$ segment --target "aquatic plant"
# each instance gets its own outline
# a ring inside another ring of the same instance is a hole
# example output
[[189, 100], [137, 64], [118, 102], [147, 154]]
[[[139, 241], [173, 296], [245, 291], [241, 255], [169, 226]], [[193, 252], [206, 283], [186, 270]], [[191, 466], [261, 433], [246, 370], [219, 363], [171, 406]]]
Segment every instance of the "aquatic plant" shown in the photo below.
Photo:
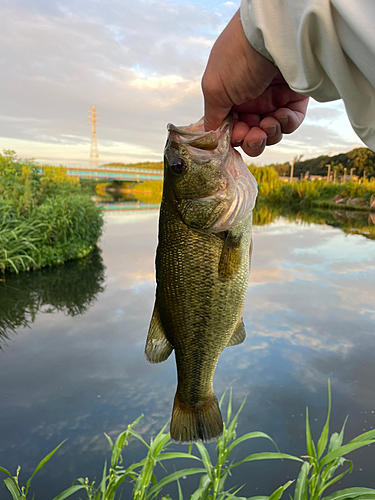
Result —
[[[199, 485], [189, 500], [279, 500], [284, 492], [294, 482], [294, 494], [291, 500], [375, 500], [375, 489], [359, 487], [347, 488], [323, 497], [325, 490], [339, 481], [346, 474], [352, 472], [353, 464], [344, 457], [352, 451], [375, 443], [375, 430], [365, 432], [343, 445], [346, 418], [340, 432], [334, 432], [329, 438], [329, 431], [331, 407], [331, 390], [328, 382], [328, 412], [326, 421], [317, 443], [313, 441], [310, 430], [308, 409], [306, 409], [306, 437], [307, 455], [300, 458], [280, 452], [271, 437], [262, 432], [250, 432], [237, 438], [236, 433], [237, 420], [245, 401], [233, 417], [232, 410], [232, 394], [229, 395], [223, 434], [217, 441], [216, 454], [216, 463], [212, 464], [210, 456], [205, 445], [199, 442], [189, 446], [188, 452], [180, 452], [166, 451], [172, 444], [169, 433], [165, 432], [167, 423], [149, 444], [134, 430], [142, 417], [141, 415], [121, 433], [114, 442], [110, 437], [106, 435], [111, 449], [110, 463], [105, 462], [100, 482], [96, 486], [96, 481], [88, 478], [79, 478], [68, 488], [58, 495], [52, 500], [64, 500], [80, 490], [86, 492], [87, 500], [115, 500], [123, 483], [131, 481], [133, 485], [132, 500], [152, 500], [157, 498], [166, 485], [177, 482], [178, 500], [183, 500], [184, 496], [179, 480], [188, 475], [200, 475]], [[278, 488], [269, 496], [246, 497], [237, 496], [242, 486], [233, 491], [224, 489], [226, 480], [234, 468], [244, 463], [271, 459], [288, 459], [302, 463], [296, 482], [291, 480]], [[25, 486], [19, 484], [20, 466], [13, 477], [5, 467], [0, 467], [0, 471], [7, 475], [4, 484], [14, 500], [27, 500], [31, 482], [36, 473], [40, 471], [64, 443], [64, 440], [38, 464]], [[271, 442], [277, 448], [275, 452], [252, 453], [238, 462], [233, 463], [229, 458], [235, 447], [246, 440], [263, 438]], [[123, 466], [122, 452], [131, 437], [136, 438], [147, 448], [147, 454], [144, 459], [127, 467]], [[168, 460], [191, 459], [199, 462], [199, 467], [180, 469], [158, 480], [154, 473], [155, 466]], [[193, 445], [198, 450], [199, 456], [192, 453]], [[338, 470], [346, 464], [348, 468], [342, 472]], [[162, 496], [161, 500], [171, 499], [170, 495]], [[220, 401], [221, 407], [225, 392]]]

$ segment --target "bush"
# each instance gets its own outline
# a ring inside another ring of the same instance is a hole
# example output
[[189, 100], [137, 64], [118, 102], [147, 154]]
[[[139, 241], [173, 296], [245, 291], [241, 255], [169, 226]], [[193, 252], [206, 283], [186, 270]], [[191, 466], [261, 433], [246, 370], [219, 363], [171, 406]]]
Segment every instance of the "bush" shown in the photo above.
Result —
[[18, 160], [14, 152], [6, 151], [0, 158], [0, 270], [18, 272], [22, 270], [38, 269], [44, 266], [61, 264], [68, 260], [83, 257], [90, 252], [102, 233], [103, 217], [101, 209], [97, 207], [88, 195], [83, 194], [78, 181], [67, 176], [63, 168], [45, 166], [40, 176], [39, 167], [32, 162]]

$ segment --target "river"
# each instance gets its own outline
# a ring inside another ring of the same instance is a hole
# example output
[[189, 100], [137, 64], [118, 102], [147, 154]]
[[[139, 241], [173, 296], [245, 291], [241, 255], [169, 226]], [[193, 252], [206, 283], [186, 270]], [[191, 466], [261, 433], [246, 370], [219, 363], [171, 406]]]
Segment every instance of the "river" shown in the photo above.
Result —
[[[25, 482], [39, 461], [64, 439], [69, 439], [31, 483], [36, 500], [48, 500], [69, 486], [78, 477], [100, 478], [104, 461], [110, 454], [104, 432], [114, 437], [141, 414], [145, 415], [136, 429], [146, 440], [155, 435], [170, 417], [176, 383], [174, 356], [158, 366], [146, 363], [143, 351], [155, 294], [154, 259], [157, 242], [158, 210], [122, 210], [107, 212], [105, 232], [100, 243], [100, 250], [83, 261], [71, 262], [59, 268], [8, 277], [0, 286], [0, 465], [13, 472], [21, 464], [21, 480]], [[331, 431], [340, 431], [345, 417], [349, 415], [344, 442], [375, 426], [375, 241], [352, 223], [331, 225], [292, 220], [265, 212], [254, 219], [263, 225], [254, 225], [252, 267], [244, 314], [247, 337], [242, 345], [225, 349], [220, 358], [214, 380], [215, 393], [220, 396], [227, 387], [233, 387], [233, 406], [237, 409], [246, 396], [246, 402], [239, 418], [238, 435], [255, 430], [269, 433], [284, 453], [305, 455], [305, 407], [309, 408], [313, 436], [317, 439], [325, 421], [327, 409], [327, 382], [331, 379], [333, 399]], [[290, 462], [264, 461], [240, 465], [228, 482], [228, 487], [245, 484], [241, 496], [266, 495], [298, 474], [299, 464]], [[353, 451], [354, 471], [342, 480], [339, 487], [358, 486], [375, 487], [375, 447]], [[252, 452], [272, 451], [272, 446], [264, 440], [252, 440], [238, 447], [237, 460]], [[130, 463], [145, 456], [145, 447], [133, 439], [124, 451], [124, 463]], [[185, 499], [197, 487], [197, 478], [189, 477], [181, 482]], [[169, 461], [165, 464], [169, 473], [180, 465]], [[11, 498], [1, 485], [0, 499]], [[178, 498], [174, 484], [169, 490], [172, 498]], [[175, 445], [173, 449], [186, 452], [187, 446]], [[213, 442], [207, 447], [213, 455], [216, 447]], [[160, 478], [165, 472], [158, 466], [156, 471]]]

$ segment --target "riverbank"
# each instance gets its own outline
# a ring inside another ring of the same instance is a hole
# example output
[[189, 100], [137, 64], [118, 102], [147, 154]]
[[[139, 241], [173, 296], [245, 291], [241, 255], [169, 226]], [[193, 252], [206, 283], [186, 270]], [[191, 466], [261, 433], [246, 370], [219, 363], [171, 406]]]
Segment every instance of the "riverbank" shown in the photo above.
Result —
[[38, 166], [30, 161], [19, 160], [13, 152], [5, 152], [0, 158], [0, 272], [16, 272], [37, 269], [47, 266], [59, 265], [69, 260], [81, 258], [89, 254], [102, 234], [103, 222], [102, 212], [84, 191], [78, 180], [68, 177], [63, 168], [44, 166], [43, 175], [38, 174]]

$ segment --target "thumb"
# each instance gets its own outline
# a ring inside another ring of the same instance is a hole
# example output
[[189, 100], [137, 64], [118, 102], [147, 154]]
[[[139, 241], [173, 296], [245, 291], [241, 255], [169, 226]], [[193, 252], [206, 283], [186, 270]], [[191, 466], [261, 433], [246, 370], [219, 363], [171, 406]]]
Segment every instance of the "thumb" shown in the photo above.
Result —
[[206, 100], [205, 102], [204, 126], [205, 131], [215, 131], [222, 123], [228, 114], [231, 110], [231, 106], [224, 107], [214, 106], [210, 105]]
[[222, 85], [218, 85], [219, 79], [210, 77], [209, 64], [208, 64], [201, 83], [204, 100], [204, 127], [205, 131], [216, 130], [221, 124], [232, 108], [233, 104]]

